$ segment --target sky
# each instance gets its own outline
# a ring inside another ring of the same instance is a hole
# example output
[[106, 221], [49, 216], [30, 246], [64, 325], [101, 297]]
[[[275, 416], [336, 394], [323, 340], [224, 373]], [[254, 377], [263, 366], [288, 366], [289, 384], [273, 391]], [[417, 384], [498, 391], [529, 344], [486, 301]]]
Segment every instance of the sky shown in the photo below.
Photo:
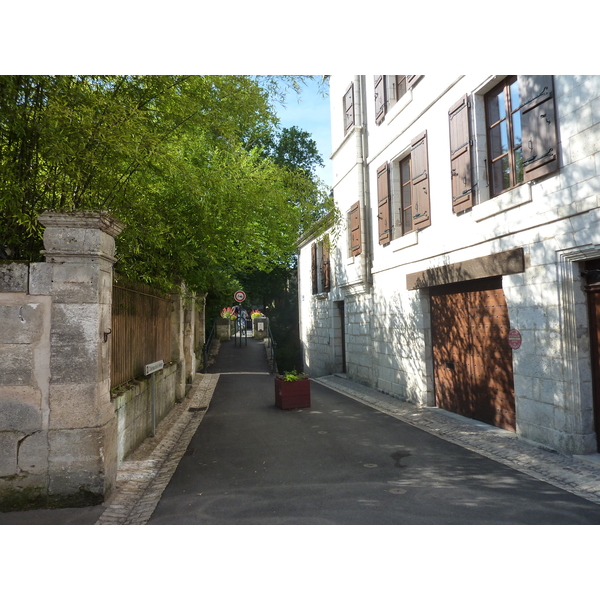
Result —
[[280, 127], [285, 128], [296, 127], [311, 134], [312, 139], [316, 142], [319, 151], [326, 165], [324, 168], [317, 167], [317, 174], [328, 186], [332, 185], [331, 147], [330, 114], [328, 86], [324, 89], [327, 93], [326, 97], [322, 97], [322, 91], [318, 91], [318, 85], [321, 80], [322, 75], [315, 75], [315, 81], [309, 81], [306, 85], [302, 85], [302, 91], [299, 96], [293, 92], [289, 93], [284, 106], [276, 104], [275, 108], [280, 119]]

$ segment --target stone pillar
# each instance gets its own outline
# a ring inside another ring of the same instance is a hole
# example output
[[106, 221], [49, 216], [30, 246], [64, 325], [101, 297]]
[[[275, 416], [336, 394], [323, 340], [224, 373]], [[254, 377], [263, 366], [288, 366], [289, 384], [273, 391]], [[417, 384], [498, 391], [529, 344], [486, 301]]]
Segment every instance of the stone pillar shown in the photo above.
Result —
[[267, 338], [268, 320], [266, 317], [256, 317], [252, 319], [253, 331], [253, 338], [261, 340]]
[[216, 319], [216, 329], [215, 334], [218, 339], [222, 341], [228, 341], [231, 337], [231, 325], [232, 321], [229, 319], [220, 317]]
[[45, 226], [44, 240], [46, 263], [38, 263], [32, 276], [30, 294], [52, 295], [50, 342], [50, 361], [48, 441], [48, 497], [63, 505], [90, 504], [99, 502], [109, 496], [115, 486], [117, 465], [117, 429], [114, 409], [110, 397], [110, 344], [113, 265], [115, 261], [115, 238], [125, 226], [105, 213], [83, 212], [66, 214], [46, 212], [39, 216], [40, 223]]
[[176, 383], [176, 399], [180, 400], [184, 398], [186, 393], [186, 373], [185, 362], [184, 339], [184, 302], [182, 294], [172, 294], [171, 296], [173, 303], [173, 309], [171, 325], [171, 360], [177, 364]]
[[190, 295], [185, 298], [184, 309], [184, 323], [183, 340], [185, 364], [185, 372], [186, 382], [189, 384], [193, 383], [196, 369], [196, 359], [194, 351], [195, 339], [196, 313], [196, 296]]

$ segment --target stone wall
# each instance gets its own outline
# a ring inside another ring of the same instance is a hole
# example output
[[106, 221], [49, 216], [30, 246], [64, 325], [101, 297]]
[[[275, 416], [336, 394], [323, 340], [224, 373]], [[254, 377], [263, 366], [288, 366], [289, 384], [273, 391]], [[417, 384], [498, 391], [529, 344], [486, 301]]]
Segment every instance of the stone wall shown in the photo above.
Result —
[[[114, 489], [118, 464], [148, 433], [148, 422], [151, 417], [148, 381], [144, 380], [115, 401], [111, 397], [110, 382], [112, 287], [115, 239], [124, 226], [107, 214], [86, 212], [73, 214], [46, 213], [38, 218], [45, 227], [44, 241], [46, 262], [31, 264], [3, 261], [0, 270], [0, 510], [40, 507], [88, 505], [102, 502]], [[196, 369], [195, 344], [205, 338], [195, 332], [195, 298], [175, 296], [172, 326], [174, 340], [172, 362], [157, 376], [156, 417], [157, 423], [186, 392], [186, 381], [192, 382]]]
[[[149, 436], [152, 435], [151, 386], [151, 375], [140, 380], [136, 380], [125, 386], [125, 390], [119, 392], [114, 396], [113, 400], [117, 421], [118, 441], [117, 459], [119, 464]], [[155, 374], [155, 414], [157, 424], [168, 414], [176, 401], [177, 376], [177, 364], [173, 363]]]
[[0, 318], [2, 367], [0, 371], [0, 507], [16, 509], [20, 505], [80, 505], [98, 503], [112, 492], [116, 478], [117, 434], [114, 411], [110, 398], [110, 345], [102, 334], [110, 329], [114, 238], [124, 227], [106, 214], [80, 213], [76, 215], [43, 214], [39, 220], [46, 227], [44, 237], [46, 262], [27, 265], [3, 264], [0, 291]]

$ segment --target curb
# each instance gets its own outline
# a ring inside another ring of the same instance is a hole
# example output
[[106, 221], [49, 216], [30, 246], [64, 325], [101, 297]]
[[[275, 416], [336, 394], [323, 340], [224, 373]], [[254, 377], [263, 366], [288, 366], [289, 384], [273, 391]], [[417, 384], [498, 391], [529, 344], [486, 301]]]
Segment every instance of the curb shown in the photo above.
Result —
[[108, 502], [107, 507], [95, 525], [143, 525], [149, 520], [208, 408], [220, 375], [197, 374], [196, 380], [182, 404], [176, 404], [157, 429], [155, 438], [147, 438], [132, 455], [131, 459], [123, 462], [119, 468], [117, 476], [117, 490]]

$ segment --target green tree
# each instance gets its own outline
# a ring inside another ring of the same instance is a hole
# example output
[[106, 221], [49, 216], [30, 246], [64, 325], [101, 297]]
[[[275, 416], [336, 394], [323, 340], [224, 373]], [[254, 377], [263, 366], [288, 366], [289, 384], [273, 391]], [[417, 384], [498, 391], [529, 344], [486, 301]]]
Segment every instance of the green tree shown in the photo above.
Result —
[[[247, 304], [261, 307], [270, 319], [270, 326], [277, 345], [277, 362], [279, 371], [303, 370], [299, 331], [298, 294], [296, 269], [297, 253], [296, 243], [298, 236], [309, 228], [313, 228], [320, 219], [333, 210], [332, 203], [327, 201], [312, 202], [304, 225], [296, 230], [298, 235], [294, 239], [294, 245], [289, 254], [269, 268], [261, 267], [241, 268], [235, 275], [247, 295]], [[324, 166], [323, 160], [314, 141], [309, 133], [294, 126], [266, 133], [257, 143], [262, 149], [263, 156], [270, 158], [277, 165], [312, 182], [314, 187], [303, 190], [304, 194], [321, 194], [321, 200], [327, 193], [327, 189], [316, 177], [316, 166]], [[211, 313], [217, 314], [217, 307], [212, 308], [213, 299], [209, 298], [207, 305], [211, 307]], [[289, 198], [288, 202], [293, 205], [297, 199]]]
[[306, 229], [327, 199], [316, 182], [304, 173], [279, 163], [251, 142], [272, 134], [277, 122], [272, 103], [285, 86], [294, 88], [302, 78], [225, 76], [0, 76], [0, 250], [4, 257], [39, 260], [42, 234], [36, 215], [45, 210], [107, 210], [128, 226], [117, 241], [118, 271], [167, 290], [182, 281], [195, 291], [224, 290], [236, 283], [236, 270], [254, 267], [262, 270], [289, 259], [298, 233]]

